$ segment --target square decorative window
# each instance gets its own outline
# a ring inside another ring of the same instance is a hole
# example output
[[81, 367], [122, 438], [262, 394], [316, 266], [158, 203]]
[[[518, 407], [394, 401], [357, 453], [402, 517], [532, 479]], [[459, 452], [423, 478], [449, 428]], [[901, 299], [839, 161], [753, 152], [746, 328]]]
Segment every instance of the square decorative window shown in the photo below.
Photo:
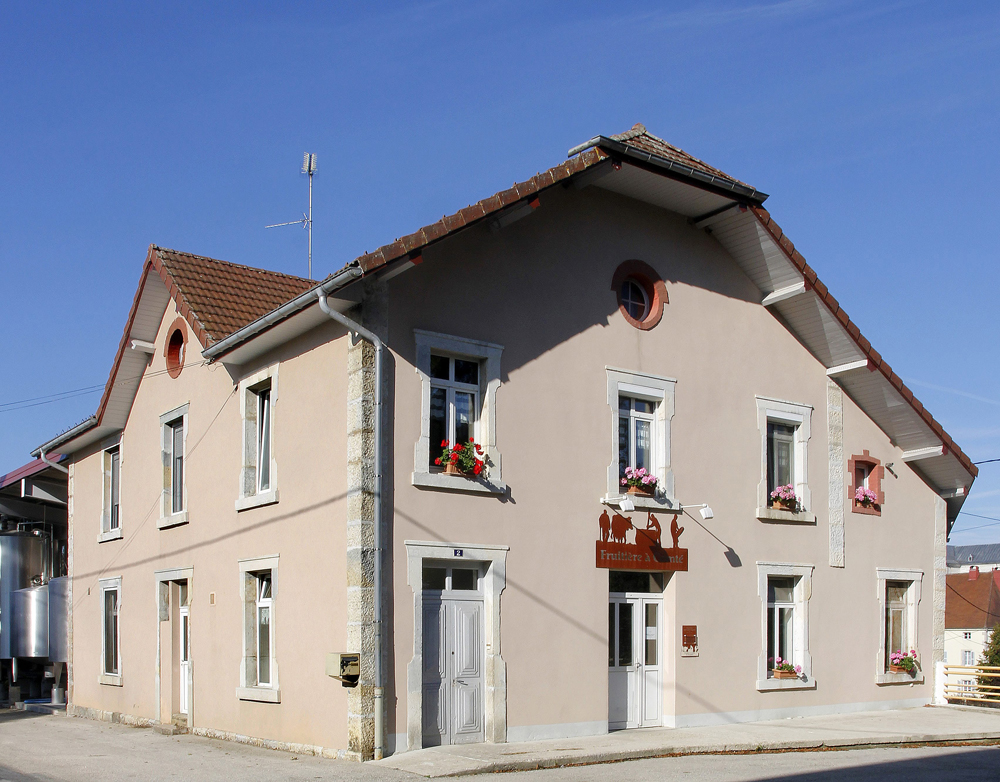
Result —
[[274, 425], [278, 388], [278, 365], [274, 365], [243, 379], [240, 383], [240, 400], [243, 425], [243, 448], [239, 492], [235, 505], [238, 511], [273, 504], [278, 501], [277, 479], [277, 464], [274, 455]]
[[871, 456], [866, 448], [861, 455], [853, 455], [848, 463], [848, 471], [851, 481], [848, 489], [853, 513], [873, 515], [879, 516], [884, 499], [882, 488], [882, 480], [884, 476], [884, 468], [879, 460]]
[[811, 493], [808, 483], [808, 443], [811, 436], [811, 406], [757, 396], [758, 425], [761, 435], [761, 478], [758, 485], [757, 518], [763, 521], [796, 521], [806, 523], [816, 523], [816, 517], [811, 511]]
[[[607, 367], [607, 401], [614, 414], [612, 420], [612, 458], [607, 470], [607, 494], [602, 500], [609, 505], [619, 505], [627, 496], [637, 509], [654, 510], [671, 510], [679, 507], [674, 499], [674, 479], [671, 463], [670, 440], [670, 426], [674, 411], [675, 380], [668, 378]], [[628, 494], [627, 475], [641, 470], [642, 477], [652, 476], [656, 483], [641, 484], [637, 493]]]
[[[414, 329], [416, 348], [416, 371], [421, 380], [422, 407], [420, 436], [414, 448], [413, 485], [423, 488], [452, 490], [486, 494], [505, 494], [507, 489], [502, 480], [502, 463], [496, 435], [496, 393], [500, 385], [500, 360], [503, 349], [501, 345]], [[446, 474], [435, 462], [442, 452], [442, 442], [447, 441], [450, 445], [467, 443], [471, 438], [482, 447], [487, 466], [484, 478]]]
[[102, 643], [100, 683], [115, 686], [121, 686], [121, 671], [120, 626], [119, 622], [121, 603], [121, 577], [109, 579], [100, 579], [99, 585], [102, 637]]
[[186, 469], [186, 442], [188, 414], [188, 404], [167, 413], [160, 417], [162, 437], [163, 487], [160, 518], [158, 523], [160, 529], [188, 522], [185, 473]]
[[964, 633], [963, 631], [963, 639], [966, 640], [971, 640], [973, 634], [969, 631], [965, 631]]
[[120, 443], [104, 450], [102, 455], [103, 465], [103, 496], [101, 526], [99, 542], [122, 538], [121, 525], [121, 450]]
[[[763, 642], [758, 662], [757, 690], [815, 688], [815, 681], [812, 677], [812, 660], [809, 644], [809, 604], [812, 592], [813, 565], [758, 562], [758, 589], [762, 607], [761, 630]], [[797, 669], [789, 673], [775, 673], [783, 662]]]
[[[923, 572], [913, 570], [894, 570], [878, 568], [876, 572], [880, 615], [880, 642], [876, 660], [876, 684], [923, 682], [923, 661], [920, 656], [917, 643], [919, 638], [917, 622]], [[889, 670], [890, 655], [895, 652], [908, 652], [912, 650], [918, 651], [917, 662], [918, 668], [914, 677], [907, 673], [894, 673]]]
[[275, 651], [275, 616], [277, 556], [240, 561], [241, 584], [244, 606], [244, 649], [241, 668], [240, 685], [236, 696], [242, 700], [251, 700], [280, 703], [280, 692], [278, 688], [278, 669]]

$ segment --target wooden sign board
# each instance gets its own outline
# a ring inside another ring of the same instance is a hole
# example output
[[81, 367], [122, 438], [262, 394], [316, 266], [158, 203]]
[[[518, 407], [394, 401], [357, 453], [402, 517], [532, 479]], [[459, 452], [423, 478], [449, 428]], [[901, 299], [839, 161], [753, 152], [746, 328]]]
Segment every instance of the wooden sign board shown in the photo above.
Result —
[[[648, 571], [688, 571], [688, 551], [679, 547], [678, 541], [685, 528], [678, 526], [675, 517], [671, 524], [672, 547], [663, 549], [660, 542], [661, 530], [658, 520], [649, 512], [645, 529], [634, 526], [629, 518], [618, 513], [611, 516], [604, 509], [599, 520], [600, 537], [596, 543], [596, 567], [605, 569]], [[632, 542], [627, 542], [633, 531]]]

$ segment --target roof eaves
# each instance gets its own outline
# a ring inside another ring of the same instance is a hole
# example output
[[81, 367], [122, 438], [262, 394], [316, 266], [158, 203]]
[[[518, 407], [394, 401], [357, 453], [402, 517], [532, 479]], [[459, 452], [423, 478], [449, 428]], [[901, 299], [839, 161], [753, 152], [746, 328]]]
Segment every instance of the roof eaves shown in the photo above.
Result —
[[871, 363], [891, 384], [929, 427], [941, 440], [947, 451], [953, 453], [962, 465], [974, 479], [978, 476], [978, 469], [914, 395], [860, 331], [805, 260], [764, 207], [756, 206], [751, 208], [758, 221], [810, 284], [818, 297], [845, 329], [858, 347]]
[[39, 458], [42, 453], [48, 454], [53, 450], [67, 443], [98, 425], [98, 417], [93, 415], [31, 451], [33, 457]]

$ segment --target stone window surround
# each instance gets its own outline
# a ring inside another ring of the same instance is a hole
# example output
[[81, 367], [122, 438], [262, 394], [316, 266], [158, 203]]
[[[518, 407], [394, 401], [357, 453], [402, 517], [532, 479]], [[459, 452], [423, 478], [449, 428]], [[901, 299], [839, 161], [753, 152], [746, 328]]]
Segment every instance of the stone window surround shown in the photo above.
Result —
[[[277, 465], [275, 455], [275, 416], [278, 398], [278, 362], [240, 380], [239, 386], [240, 410], [242, 426], [242, 463], [239, 479], [239, 493], [234, 505], [237, 512], [259, 507], [275, 504], [279, 501]], [[258, 414], [257, 393], [265, 389], [270, 389], [270, 488], [262, 492], [257, 492], [257, 418]]]
[[[240, 685], [236, 690], [237, 699], [244, 701], [253, 701], [269, 703], [280, 703], [280, 693], [276, 636], [276, 621], [278, 598], [278, 572], [279, 554], [239, 560], [240, 580], [239, 592], [243, 616], [243, 639], [240, 669]], [[256, 584], [252, 583], [252, 595], [247, 591], [251, 589], [251, 574], [270, 570], [272, 600], [270, 612], [271, 652], [271, 683], [265, 687], [249, 683], [247, 672], [250, 656], [248, 652], [256, 641]], [[250, 613], [254, 614], [253, 621], [249, 621]]]
[[[882, 482], [884, 478], [884, 469], [880, 460], [871, 456], [868, 449], [864, 449], [861, 455], [854, 454], [848, 462], [849, 480], [849, 499], [852, 504], [852, 513], [880, 516], [882, 506], [884, 502], [884, 493], [882, 489]], [[869, 477], [869, 488], [876, 493], [877, 497], [874, 507], [865, 507], [855, 499], [855, 494], [858, 487], [855, 485], [856, 475], [856, 467], [864, 464], [870, 468]]]
[[[809, 604], [812, 594], [812, 577], [815, 566], [807, 564], [777, 563], [757, 561], [758, 593], [761, 600], [761, 650], [758, 658], [756, 690], [761, 691], [796, 689], [815, 689], [816, 682], [812, 675], [812, 662], [809, 637]], [[802, 677], [798, 679], [780, 679], [768, 678], [767, 655], [767, 625], [768, 615], [767, 585], [769, 576], [798, 578], [795, 588], [795, 647], [796, 663], [802, 666]]]
[[[121, 479], [124, 461], [123, 437], [120, 433], [114, 437], [110, 438], [102, 444], [102, 468], [103, 482], [101, 522], [98, 537], [98, 544], [114, 540], [119, 540], [123, 538], [122, 525], [122, 502]], [[117, 449], [119, 452], [119, 525], [117, 529], [110, 529], [110, 477], [109, 470], [104, 461], [107, 457], [108, 452]]]
[[[656, 326], [661, 320], [664, 306], [669, 300], [664, 281], [659, 273], [651, 266], [643, 261], [634, 259], [624, 261], [617, 267], [612, 280], [611, 288], [616, 294], [620, 312], [627, 323], [640, 330], [647, 331]], [[642, 288], [647, 298], [648, 307], [645, 317], [641, 320], [634, 319], [624, 307], [621, 296], [621, 287], [626, 280], [631, 280]]]
[[[757, 492], [757, 518], [762, 521], [815, 524], [817, 520], [812, 510], [811, 491], [808, 485], [808, 442], [811, 437], [811, 418], [813, 406], [756, 395], [758, 429], [761, 434], [761, 476]], [[767, 481], [767, 460], [768, 456], [767, 425], [769, 421], [794, 425], [796, 429], [795, 440], [795, 488], [802, 510], [795, 512], [770, 508]]]
[[[423, 488], [440, 489], [480, 494], [503, 495], [507, 490], [502, 480], [502, 457], [496, 443], [496, 393], [500, 385], [500, 362], [503, 346], [487, 342], [422, 330], [414, 329], [416, 348], [415, 370], [421, 379], [421, 411], [420, 436], [414, 447], [414, 470], [412, 474], [412, 485]], [[453, 357], [478, 359], [480, 364], [480, 381], [481, 395], [478, 430], [478, 439], [489, 459], [489, 470], [487, 479], [475, 479], [429, 472], [431, 445], [429, 441], [431, 380], [430, 375], [430, 356], [432, 351]]]
[[923, 683], [925, 679], [922, 657], [917, 656], [921, 666], [916, 675], [911, 676], [907, 673], [891, 673], [885, 670], [887, 650], [885, 649], [886, 621], [886, 581], [911, 582], [907, 591], [908, 649], [915, 649], [920, 652], [917, 644], [918, 634], [918, 608], [921, 598], [923, 571], [912, 569], [898, 569], [876, 568], [877, 592], [879, 611], [879, 646], [876, 659], [876, 685]]
[[[154, 675], [157, 709], [160, 709], [161, 676], [162, 666], [162, 653], [159, 623], [170, 620], [169, 603], [169, 586], [171, 582], [185, 581], [187, 585], [187, 605], [191, 605], [193, 590], [193, 567], [181, 567], [155, 571], [154, 576], [156, 583], [156, 599], [158, 612], [155, 671]], [[188, 728], [194, 727], [194, 689], [189, 681]], [[194, 662], [189, 656], [189, 674], [193, 682]], [[160, 722], [170, 722], [172, 715], [159, 714]], [[189, 623], [189, 634], [192, 629]]]
[[[509, 547], [462, 543], [406, 540], [404, 544], [407, 552], [407, 581], [414, 594], [414, 637], [413, 656], [407, 666], [407, 750], [421, 749], [423, 737], [422, 713], [423, 633], [423, 590], [422, 573], [424, 560], [464, 560], [484, 563], [487, 567], [483, 576], [485, 661], [484, 684], [485, 742], [490, 743], [505, 743], [507, 739], [507, 704], [506, 665], [501, 654], [500, 602], [506, 583], [506, 557]], [[461, 558], [455, 556], [456, 549], [464, 553]]]
[[[101, 618], [101, 654], [100, 671], [98, 679], [98, 684], [121, 687], [123, 675], [121, 640], [122, 577], [120, 576], [99, 579], [99, 607]], [[106, 630], [105, 625], [104, 596], [107, 591], [116, 591], [118, 595], [117, 603], [118, 619], [118, 674], [109, 674], [104, 672]]]
[[168, 424], [180, 418], [183, 420], [184, 473], [182, 490], [183, 494], [183, 510], [177, 513], [171, 513], [171, 484], [172, 468], [167, 470], [167, 464], [164, 464], [163, 477], [163, 486], [160, 505], [160, 515], [157, 521], [157, 529], [164, 529], [188, 523], [189, 502], [187, 488], [188, 483], [187, 479], [189, 470], [187, 445], [189, 433], [189, 409], [190, 403], [186, 403], [160, 416], [161, 442], [161, 456], [164, 461], [170, 460], [171, 445], [168, 441]]
[[616, 507], [620, 506], [621, 500], [626, 496], [620, 487], [618, 441], [619, 411], [619, 394], [656, 402], [656, 410], [653, 431], [654, 473], [658, 479], [658, 488], [655, 496], [627, 495], [638, 510], [680, 511], [680, 507], [675, 498], [674, 476], [671, 457], [671, 423], [675, 410], [675, 379], [641, 372], [606, 366], [607, 380], [607, 402], [612, 411], [611, 443], [611, 460], [607, 469], [607, 493], [601, 502]]

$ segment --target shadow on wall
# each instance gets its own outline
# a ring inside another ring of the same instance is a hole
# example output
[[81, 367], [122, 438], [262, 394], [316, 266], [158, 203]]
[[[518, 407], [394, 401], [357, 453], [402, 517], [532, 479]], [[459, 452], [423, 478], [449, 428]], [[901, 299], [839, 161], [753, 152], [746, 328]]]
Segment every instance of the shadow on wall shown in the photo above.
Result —
[[[759, 305], [761, 293], [715, 239], [689, 225], [683, 217], [665, 212], [657, 207], [591, 187], [583, 191], [557, 190], [545, 195], [537, 212], [493, 234], [487, 226], [477, 226], [425, 254], [425, 263], [389, 284], [390, 294], [422, 305], [391, 308], [392, 347], [409, 365], [414, 363], [413, 327], [505, 344], [501, 381], [507, 381], [509, 374], [592, 326], [606, 327], [618, 308], [617, 297], [610, 287], [617, 265], [629, 259], [641, 259], [658, 271], [666, 282], [709, 290], [731, 299]], [[680, 352], [687, 336], [712, 323], [708, 320], [688, 323], [672, 332]], [[470, 304], [469, 291], [475, 291], [477, 304]], [[669, 303], [663, 313], [669, 329]]]

